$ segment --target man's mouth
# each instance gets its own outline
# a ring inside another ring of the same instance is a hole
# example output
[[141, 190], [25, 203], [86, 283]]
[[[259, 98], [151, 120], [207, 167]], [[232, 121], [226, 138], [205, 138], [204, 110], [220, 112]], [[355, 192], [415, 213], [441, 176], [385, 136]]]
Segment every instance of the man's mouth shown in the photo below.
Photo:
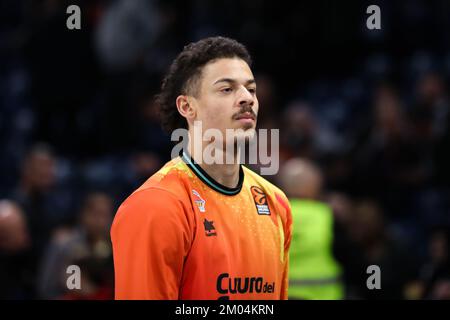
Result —
[[242, 120], [253, 121], [255, 120], [255, 116], [251, 113], [250, 112], [246, 112], [246, 113], [240, 115], [236, 117], [236, 120]]

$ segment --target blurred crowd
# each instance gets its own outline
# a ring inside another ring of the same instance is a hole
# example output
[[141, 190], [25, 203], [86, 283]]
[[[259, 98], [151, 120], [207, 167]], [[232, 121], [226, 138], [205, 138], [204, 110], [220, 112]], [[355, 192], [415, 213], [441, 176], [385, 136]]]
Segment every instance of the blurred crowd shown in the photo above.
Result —
[[[113, 270], [109, 228], [118, 205], [137, 187], [170, 159], [170, 137], [161, 130], [153, 97], [170, 62], [186, 43], [211, 35], [232, 36], [247, 45], [255, 61], [253, 68], [257, 80], [260, 111], [257, 127], [280, 129], [280, 153], [281, 169], [288, 159], [301, 158], [315, 163], [323, 181], [323, 190], [317, 196], [332, 207], [334, 220], [334, 255], [344, 269], [345, 298], [353, 299], [450, 299], [450, 151], [450, 109], [449, 94], [450, 66], [450, 5], [445, 1], [381, 1], [383, 29], [370, 32], [365, 28], [365, 4], [298, 3], [287, 6], [259, 1], [213, 1], [195, 0], [188, 2], [140, 0], [41, 1], [9, 0], [0, 3], [0, 299], [109, 299], [113, 297]], [[366, 285], [366, 267], [371, 264], [379, 265], [382, 271], [382, 290], [367, 290]], [[82, 30], [67, 30], [66, 7], [78, 2], [82, 15]], [[68, 265], [78, 265], [82, 270], [82, 290], [68, 290], [66, 285]], [[269, 181], [278, 182], [279, 176], [268, 176]]]

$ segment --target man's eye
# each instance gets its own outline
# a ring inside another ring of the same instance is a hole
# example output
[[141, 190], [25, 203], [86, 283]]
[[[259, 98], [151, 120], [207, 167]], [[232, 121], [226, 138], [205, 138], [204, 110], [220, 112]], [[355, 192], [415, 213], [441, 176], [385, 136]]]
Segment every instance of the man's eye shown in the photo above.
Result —
[[230, 87], [221, 89], [221, 92], [228, 93], [232, 92], [232, 88], [228, 88]]
[[248, 91], [253, 94], [257, 93], [256, 92], [256, 88], [249, 88]]

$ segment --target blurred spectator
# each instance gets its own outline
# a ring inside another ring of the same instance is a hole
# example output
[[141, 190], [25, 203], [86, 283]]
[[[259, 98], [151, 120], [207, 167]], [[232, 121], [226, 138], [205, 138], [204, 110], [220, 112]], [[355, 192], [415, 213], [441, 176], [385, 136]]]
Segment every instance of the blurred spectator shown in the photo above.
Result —
[[441, 76], [436, 73], [429, 72], [424, 74], [419, 80], [417, 84], [415, 101], [416, 101], [412, 111], [412, 120], [416, 131], [417, 139], [425, 139], [428, 143], [432, 143], [445, 132], [447, 125], [446, 121], [449, 111], [448, 98], [446, 95], [445, 84]]
[[[47, 249], [41, 265], [39, 280], [39, 292], [40, 298], [49, 299], [74, 299], [79, 298], [83, 299], [96, 298], [112, 299], [113, 289], [112, 251], [109, 236], [109, 231], [113, 216], [113, 201], [107, 194], [94, 192], [87, 195], [81, 210], [78, 223], [74, 229], [57, 229]], [[81, 284], [81, 291], [70, 292], [65, 284], [68, 276], [66, 272], [68, 266], [73, 264], [80, 266], [82, 279]]]
[[22, 210], [17, 203], [9, 200], [0, 200], [0, 299], [27, 299], [34, 298], [34, 271], [30, 262], [29, 250], [30, 238], [28, 231], [28, 227]]
[[355, 203], [354, 216], [350, 224], [350, 233], [353, 240], [360, 245], [363, 249], [366, 268], [370, 265], [375, 265], [379, 267], [381, 271], [381, 290], [371, 290], [366, 287], [365, 281], [361, 283], [359, 295], [363, 299], [404, 299], [406, 296], [406, 291], [409, 285], [417, 278], [418, 266], [418, 261], [414, 251], [399, 240], [389, 230], [386, 225], [384, 217], [380, 207], [376, 202], [369, 200], [362, 200]]
[[260, 110], [258, 117], [258, 128], [265, 129], [277, 129], [280, 122], [280, 116], [279, 111], [280, 107], [275, 84], [272, 77], [267, 74], [258, 74], [255, 76], [257, 83], [257, 94], [259, 105], [263, 106], [264, 109]]
[[308, 159], [319, 160], [324, 154], [337, 150], [338, 138], [327, 126], [323, 126], [314, 111], [313, 107], [308, 102], [294, 101], [287, 106], [283, 113], [280, 125], [281, 129], [281, 148], [287, 158], [294, 156], [303, 157]]
[[419, 279], [419, 292], [417, 296], [424, 299], [429, 299], [446, 300], [450, 299], [450, 259], [449, 255], [450, 245], [450, 233], [448, 228], [444, 227], [436, 227], [434, 231], [431, 234], [428, 253], [428, 261], [422, 266]]
[[361, 299], [360, 288], [364, 285], [367, 278], [365, 271], [368, 265], [364, 255], [364, 248], [352, 238], [351, 231], [351, 227], [354, 217], [354, 201], [344, 194], [337, 192], [329, 192], [326, 196], [326, 201], [332, 209], [333, 217], [333, 254], [342, 267], [342, 278], [345, 285], [345, 299]]
[[114, 289], [112, 279], [108, 279], [111, 275], [111, 261], [103, 259], [105, 258], [89, 255], [91, 256], [82, 257], [71, 261], [71, 264], [79, 266], [81, 271], [80, 290], [76, 289], [68, 291], [57, 299], [66, 300], [112, 300], [114, 297]]
[[50, 237], [52, 231], [57, 227], [66, 224], [70, 224], [73, 219], [73, 212], [71, 207], [73, 203], [75, 195], [58, 180], [57, 163], [57, 159], [50, 147], [44, 144], [38, 144], [30, 149], [23, 162], [20, 174], [20, 179], [16, 188], [12, 194], [12, 198], [15, 200], [24, 208], [31, 234], [33, 251], [37, 260], [39, 258]]
[[168, 157], [162, 160], [170, 160], [171, 143], [170, 136], [162, 130], [158, 112], [158, 108], [155, 102], [155, 94], [156, 96], [158, 86], [151, 80], [145, 79], [141, 81], [143, 84], [137, 84], [134, 86], [136, 89], [133, 98], [137, 110], [134, 121], [135, 125], [135, 134], [133, 138], [133, 144], [136, 149], [144, 151], [144, 150]]
[[146, 152], [137, 152], [131, 155], [131, 156], [125, 167], [122, 183], [123, 187], [120, 194], [120, 199], [123, 199], [132, 192], [135, 188], [143, 183], [159, 169], [163, 163], [161, 159], [158, 154], [151, 152]]
[[412, 109], [411, 114], [412, 122], [415, 132], [414, 138], [421, 151], [429, 156], [435, 170], [433, 178], [436, 183], [441, 186], [450, 186], [450, 176], [448, 166], [449, 161], [450, 121], [450, 110], [446, 86], [443, 77], [439, 74], [430, 72], [424, 74], [417, 83], [415, 104]]
[[301, 299], [332, 300], [344, 298], [344, 290], [341, 275], [342, 270], [338, 262], [334, 259], [332, 250], [334, 238], [333, 231], [333, 217], [330, 206], [321, 201], [322, 195], [322, 178], [320, 170], [312, 163], [295, 157], [287, 162], [280, 173], [280, 184], [288, 197], [292, 208], [293, 230], [293, 235], [291, 243], [289, 269], [289, 291], [288, 295], [290, 299]]
[[392, 86], [384, 84], [376, 89], [374, 102], [372, 126], [365, 139], [358, 148], [358, 152], [355, 156], [355, 166], [353, 174], [356, 184], [355, 190], [362, 196], [369, 195], [377, 198], [387, 205], [387, 214], [391, 217], [397, 218], [411, 214], [411, 209], [408, 204], [413, 193], [430, 177], [430, 173], [426, 157], [418, 148], [411, 132], [411, 128], [403, 108], [402, 102], [398, 94]]
[[114, 200], [117, 205], [137, 187], [151, 176], [161, 165], [161, 157], [158, 153], [142, 150], [137, 150], [123, 157], [115, 156], [103, 157], [87, 162], [81, 167], [80, 174], [82, 177], [82, 185], [88, 188], [102, 190], [114, 196]]
[[282, 118], [281, 144], [285, 154], [285, 157], [290, 158], [294, 156], [302, 157], [310, 159], [314, 157], [317, 152], [318, 127], [313, 114], [309, 105], [301, 102], [295, 102], [290, 105], [287, 108], [284, 112]]
[[161, 18], [154, 1], [148, 0], [143, 0], [127, 1], [119, 0], [110, 3], [100, 20], [96, 34], [96, 45], [100, 60], [106, 68], [115, 71], [129, 70], [135, 67], [138, 61], [143, 59], [147, 51], [151, 49], [161, 31]]

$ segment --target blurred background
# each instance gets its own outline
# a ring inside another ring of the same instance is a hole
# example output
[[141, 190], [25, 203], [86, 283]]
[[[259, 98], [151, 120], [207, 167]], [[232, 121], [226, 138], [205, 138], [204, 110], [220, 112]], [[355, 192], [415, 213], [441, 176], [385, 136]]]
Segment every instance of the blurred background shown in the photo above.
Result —
[[[299, 216], [305, 219], [293, 240], [291, 268], [297, 278], [291, 281], [292, 287], [300, 288], [293, 298], [370, 299], [450, 299], [449, 231], [450, 227], [450, 130], [449, 96], [450, 56], [450, 2], [445, 0], [375, 1], [283, 1], [233, 0], [219, 1], [105, 0], [68, 1], [60, 0], [1, 0], [0, 9], [0, 299], [111, 299], [113, 295], [113, 272], [109, 228], [118, 205], [136, 188], [170, 159], [170, 137], [161, 130], [153, 98], [170, 63], [185, 44], [207, 36], [220, 35], [236, 38], [247, 46], [253, 57], [260, 104], [259, 128], [280, 128], [280, 175], [265, 177], [282, 186], [292, 201], [295, 220]], [[321, 275], [333, 278], [332, 296], [307, 286], [326, 287], [331, 281], [313, 281], [302, 263], [308, 259], [315, 272], [314, 262], [326, 267]], [[66, 290], [67, 265], [78, 264], [82, 271], [82, 290]], [[75, 3], [81, 7], [81, 30], [68, 30], [66, 7]], [[366, 9], [371, 3], [381, 7], [381, 30], [368, 30]], [[381, 270], [381, 290], [369, 290], [366, 285], [368, 265], [378, 265]]]

